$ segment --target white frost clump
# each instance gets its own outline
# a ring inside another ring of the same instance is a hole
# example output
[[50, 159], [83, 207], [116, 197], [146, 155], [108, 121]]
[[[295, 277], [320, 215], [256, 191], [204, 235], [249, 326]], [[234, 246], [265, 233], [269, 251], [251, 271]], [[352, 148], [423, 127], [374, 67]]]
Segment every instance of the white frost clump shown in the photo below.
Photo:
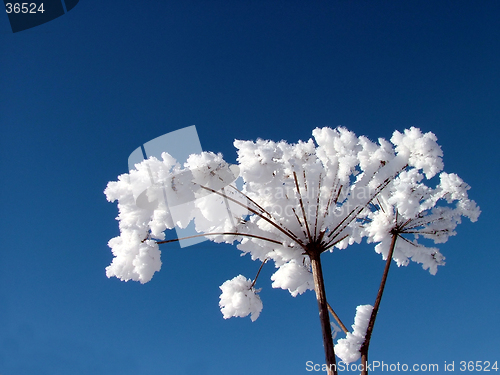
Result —
[[109, 241], [109, 245], [112, 249], [112, 252], [115, 257], [110, 266], [107, 267], [106, 274], [109, 277], [115, 276], [125, 280], [132, 280], [144, 283], [150, 280], [155, 272], [159, 271], [161, 267], [160, 253], [158, 245], [155, 241], [149, 240], [141, 242], [140, 238], [132, 233], [125, 232], [122, 236], [113, 238]]
[[443, 168], [443, 163], [441, 158], [443, 155], [441, 148], [437, 143], [437, 138], [433, 133], [429, 132], [424, 134], [418, 128], [412, 127], [409, 129], [405, 129], [403, 133], [396, 131], [393, 134], [391, 141], [396, 147], [396, 152], [408, 158], [408, 164], [418, 169], [422, 169], [427, 178], [431, 178]]
[[303, 265], [299, 264], [294, 260], [293, 260], [281, 266], [271, 277], [272, 282], [272, 287], [275, 288], [287, 289], [293, 297], [303, 293], [308, 290], [314, 290], [314, 283], [312, 273], [308, 268]]
[[[119, 222], [120, 236], [111, 239], [108, 244], [114, 256], [112, 263], [106, 269], [106, 275], [110, 277], [115, 276], [125, 281], [132, 280], [144, 283], [150, 281], [154, 273], [160, 270], [161, 265], [160, 254], [156, 240], [165, 240], [164, 230], [176, 227], [185, 228], [193, 219], [199, 232], [215, 232], [234, 231], [233, 218], [228, 216], [226, 208], [228, 204], [220, 195], [213, 194], [200, 186], [217, 191], [223, 187], [227, 181], [231, 182], [235, 177], [230, 165], [221, 159], [223, 155], [205, 152], [200, 155], [191, 155], [183, 168], [165, 151], [161, 160], [152, 157], [135, 165], [136, 169], [119, 176], [117, 181], [109, 182], [104, 192], [109, 202], [118, 201], [119, 214], [117, 218]], [[241, 216], [247, 212], [241, 206], [231, 203], [231, 211]], [[243, 199], [240, 194], [232, 198], [237, 201]], [[224, 235], [213, 238], [213, 240], [225, 239]], [[217, 217], [209, 216], [218, 213]], [[229, 237], [234, 240], [234, 236]]]
[[251, 320], [254, 321], [258, 318], [263, 307], [260, 297], [256, 294], [258, 291], [252, 287], [252, 280], [246, 278], [242, 275], [238, 275], [238, 276], [230, 280], [225, 281], [220, 287], [222, 293], [220, 296], [220, 300], [219, 305], [223, 314], [224, 320], [233, 317], [245, 317], [251, 314]]
[[353, 326], [352, 324], [353, 331], [352, 333], [348, 332], [345, 338], [339, 339], [335, 348], [335, 353], [344, 363], [349, 363], [357, 361], [360, 357], [360, 348], [364, 341], [370, 318], [373, 308], [371, 305], [361, 305], [356, 307], [356, 313]]

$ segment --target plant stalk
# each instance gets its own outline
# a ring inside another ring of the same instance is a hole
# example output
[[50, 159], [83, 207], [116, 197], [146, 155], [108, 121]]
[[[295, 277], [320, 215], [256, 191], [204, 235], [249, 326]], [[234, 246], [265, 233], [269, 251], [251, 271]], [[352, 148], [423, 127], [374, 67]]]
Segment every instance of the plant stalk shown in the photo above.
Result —
[[327, 303], [327, 306], [330, 312], [337, 322], [344, 333], [348, 333], [348, 331], [347, 329], [343, 323], [333, 309], [329, 303]]
[[308, 249], [309, 258], [310, 257], [315, 289], [318, 305], [320, 322], [321, 324], [327, 369], [327, 375], [337, 375], [336, 362], [333, 343], [328, 307], [325, 290], [320, 257], [321, 253], [321, 249], [319, 246]]
[[384, 271], [379, 288], [374, 306], [371, 314], [364, 341], [360, 349], [361, 357], [361, 364], [363, 365], [361, 375], [367, 375], [368, 373], [367, 367], [368, 361], [368, 350], [372, 332], [374, 327], [375, 320], [377, 315], [382, 297], [386, 282], [396, 242], [398, 236], [398, 232], [393, 232], [389, 252], [388, 254]]

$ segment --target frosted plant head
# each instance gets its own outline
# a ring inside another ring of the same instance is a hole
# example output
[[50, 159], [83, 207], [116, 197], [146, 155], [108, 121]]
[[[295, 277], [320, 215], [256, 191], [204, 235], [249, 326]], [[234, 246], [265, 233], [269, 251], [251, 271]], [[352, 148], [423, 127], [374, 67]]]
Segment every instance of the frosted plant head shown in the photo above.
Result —
[[[439, 243], [447, 240], [464, 215], [475, 221], [480, 211], [467, 196], [468, 186], [456, 175], [443, 172], [442, 152], [433, 133], [424, 133], [415, 128], [395, 132], [389, 141], [381, 138], [374, 142], [363, 136], [358, 136], [345, 128], [316, 128], [311, 139], [294, 143], [266, 140], [248, 141], [238, 140], [234, 142], [238, 154], [237, 165], [229, 165], [221, 155], [209, 152], [191, 155], [183, 167], [167, 153], [162, 153], [162, 161], [153, 157], [136, 165], [136, 169], [108, 184], [105, 193], [109, 201], [118, 200], [120, 236], [108, 242], [115, 258], [107, 270], [107, 275], [146, 282], [161, 268], [159, 243], [175, 241], [165, 239], [165, 229], [183, 228], [193, 221], [198, 235], [216, 242], [237, 243], [237, 248], [254, 260], [275, 262], [276, 271], [271, 277], [273, 287], [288, 290], [293, 297], [314, 288], [311, 265], [311, 256], [338, 249], [344, 249], [366, 237], [385, 258], [388, 254], [392, 236], [396, 231], [399, 239], [393, 257], [400, 265], [406, 265], [411, 260], [419, 262], [433, 274], [445, 260], [436, 248], [425, 247], [418, 242], [419, 236]], [[439, 173], [440, 182], [437, 187], [432, 188], [423, 183]], [[232, 182], [238, 175], [242, 181], [241, 189]]]
[[[118, 181], [110, 182], [105, 191], [108, 200], [118, 202], [121, 238], [140, 238], [139, 242], [127, 241], [129, 250], [120, 252], [117, 240], [110, 242], [115, 256], [128, 264], [124, 269], [133, 269], [135, 273], [116, 270], [107, 274], [127, 279], [147, 281], [153, 276], [149, 271], [143, 276], [134, 263], [144, 240], [165, 240], [165, 229], [182, 228], [194, 221], [197, 232], [216, 242], [238, 243], [238, 248], [256, 260], [272, 259], [279, 271], [273, 276], [273, 286], [288, 289], [294, 295], [311, 288], [310, 269], [308, 253], [313, 248], [323, 252], [335, 248], [343, 249], [368, 235], [371, 241], [385, 242], [381, 233], [390, 233], [396, 210], [389, 211], [385, 216], [370, 211], [370, 205], [385, 205], [396, 208], [400, 218], [415, 218], [427, 211], [437, 214], [444, 211], [431, 210], [435, 201], [429, 198], [420, 203], [422, 197], [432, 193], [420, 182], [424, 176], [429, 178], [442, 169], [442, 152], [433, 133], [423, 133], [416, 128], [394, 133], [390, 142], [380, 138], [376, 144], [363, 136], [359, 137], [343, 127], [314, 129], [312, 139], [293, 143], [264, 140], [234, 142], [238, 155], [238, 166], [231, 166], [223, 160], [222, 155], [206, 152], [191, 155], [182, 167], [167, 153], [162, 153], [162, 161], [153, 157], [138, 164], [130, 173], [119, 176]], [[458, 201], [462, 212], [475, 212], [474, 203], [463, 198], [466, 193], [455, 175], [442, 174], [441, 188], [433, 194], [443, 193], [441, 199]], [[229, 182], [239, 174], [244, 182], [241, 190]], [[455, 224], [458, 211], [445, 213]], [[440, 229], [434, 237], [444, 239], [446, 231]], [[372, 222], [369, 226], [360, 225], [367, 215]], [[400, 257], [402, 265], [408, 257]], [[159, 259], [154, 269], [159, 269]]]
[[424, 177], [416, 168], [412, 168], [399, 174], [385, 191], [378, 196], [373, 205], [373, 211], [367, 214], [369, 221], [365, 226], [369, 242], [378, 242], [375, 248], [376, 252], [381, 253], [384, 259], [388, 257], [393, 235], [397, 239], [392, 257], [399, 266], [408, 264], [410, 260], [419, 263], [432, 274], [437, 273], [437, 267], [444, 264], [444, 257], [437, 248], [425, 246], [418, 238], [431, 240], [436, 244], [446, 242], [449, 237], [456, 234], [455, 228], [461, 221], [463, 215], [475, 223], [480, 213], [479, 208], [474, 201], [469, 199], [467, 193], [469, 186], [455, 174], [449, 174], [443, 171], [439, 175], [440, 182], [434, 189], [424, 184]]
[[272, 277], [274, 287], [286, 289], [294, 296], [314, 287], [310, 264], [310, 252], [325, 252], [335, 247], [342, 249], [353, 243], [361, 241], [362, 232], [357, 222], [358, 218], [370, 203], [387, 185], [388, 181], [405, 168], [406, 161], [399, 158], [389, 142], [381, 140], [376, 144], [344, 128], [323, 128], [312, 131], [315, 138], [291, 144], [284, 141], [276, 142], [267, 140], [247, 141], [235, 141], [241, 177], [244, 182], [242, 193], [250, 201], [251, 214], [240, 228], [247, 233], [254, 233], [269, 240], [265, 241], [259, 238], [243, 238], [237, 248], [256, 260], [272, 259], [278, 269]]
[[[222, 283], [219, 305], [224, 318], [249, 316], [255, 322], [262, 310], [262, 302], [254, 285], [265, 262], [272, 261], [277, 269], [271, 277], [272, 287], [288, 290], [293, 297], [312, 289], [316, 292], [327, 366], [335, 365], [335, 358], [329, 312], [335, 317], [346, 333], [346, 337], [337, 341], [337, 355], [346, 363], [358, 360], [360, 355], [366, 366], [368, 346], [392, 258], [400, 265], [407, 265], [410, 260], [420, 263], [434, 275], [445, 260], [437, 248], [425, 246], [425, 241], [445, 243], [465, 215], [472, 221], [477, 220], [480, 210], [467, 194], [469, 187], [456, 175], [443, 172], [442, 151], [434, 134], [414, 128], [394, 132], [389, 142], [381, 138], [376, 142], [340, 127], [315, 129], [310, 140], [294, 143], [266, 140], [248, 141], [238, 140], [234, 142], [238, 155], [238, 165], [230, 165], [218, 154], [207, 152], [190, 155], [183, 167], [168, 153], [161, 154], [161, 160], [153, 157], [136, 164], [135, 169], [108, 184], [105, 193], [109, 201], [118, 200], [120, 235], [108, 241], [114, 257], [106, 272], [108, 277], [148, 282], [161, 266], [159, 244], [204, 237], [215, 242], [237, 243], [237, 247], [242, 253], [262, 262], [254, 281], [241, 275]], [[321, 263], [321, 254], [362, 242], [363, 237], [377, 244], [374, 249], [388, 259], [374, 306], [358, 306], [352, 332], [348, 332], [327, 301]], [[186, 228], [191, 222], [198, 233], [183, 238], [165, 239], [165, 229]], [[439, 183], [432, 185], [427, 182], [439, 174]], [[241, 188], [235, 185], [236, 176], [242, 180]]]

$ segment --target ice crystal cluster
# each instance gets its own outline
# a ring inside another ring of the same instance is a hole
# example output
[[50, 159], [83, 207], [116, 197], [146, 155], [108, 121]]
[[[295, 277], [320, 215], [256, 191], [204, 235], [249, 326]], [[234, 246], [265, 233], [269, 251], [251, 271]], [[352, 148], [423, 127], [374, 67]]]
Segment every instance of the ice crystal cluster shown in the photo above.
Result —
[[370, 318], [372, 312], [373, 306], [369, 305], [361, 305], [357, 307], [353, 326], [352, 324], [353, 331], [347, 333], [345, 338], [339, 339], [335, 348], [335, 352], [338, 357], [342, 359], [345, 363], [349, 363], [357, 361], [361, 355], [359, 350], [364, 341]]
[[[192, 156], [181, 166], [166, 152], [162, 154], [162, 161], [152, 157], [136, 165], [136, 169], [119, 176], [117, 181], [109, 182], [105, 192], [108, 201], [118, 201], [120, 235], [109, 242], [114, 258], [106, 270], [107, 277], [115, 276], [121, 279], [148, 282], [161, 267], [160, 252], [157, 242], [165, 239], [165, 230], [177, 226], [183, 228], [193, 221], [198, 233], [215, 242], [237, 243], [237, 248], [254, 260], [275, 262], [276, 271], [272, 276], [272, 287], [286, 289], [294, 296], [314, 288], [309, 257], [306, 250], [311, 243], [327, 251], [345, 248], [364, 239], [375, 244], [375, 251], [386, 259], [393, 234], [398, 236], [392, 259], [401, 267], [412, 261], [419, 263], [433, 275], [444, 262], [444, 258], [437, 248], [429, 247], [426, 242], [443, 243], [451, 236], [463, 215], [475, 222], [480, 210], [467, 194], [468, 186], [456, 175], [443, 172], [442, 151], [433, 133], [424, 133], [415, 128], [395, 132], [389, 141], [381, 138], [376, 142], [340, 127], [315, 129], [310, 140], [291, 144], [285, 141], [276, 142], [268, 140], [246, 141], [238, 140], [234, 142], [238, 155], [236, 166], [229, 164], [218, 154], [207, 152]], [[222, 285], [220, 304], [224, 317], [251, 315], [252, 321], [257, 318], [263, 306], [250, 280], [240, 275]], [[237, 176], [244, 182], [239, 190], [233, 182]], [[344, 346], [357, 347], [348, 338]]]
[[238, 276], [223, 283], [220, 287], [222, 291], [219, 304], [222, 312], [225, 319], [232, 317], [244, 317], [251, 314], [251, 320], [255, 321], [258, 317], [263, 307], [260, 299], [252, 285], [252, 280], [246, 278], [242, 275], [238, 275]]

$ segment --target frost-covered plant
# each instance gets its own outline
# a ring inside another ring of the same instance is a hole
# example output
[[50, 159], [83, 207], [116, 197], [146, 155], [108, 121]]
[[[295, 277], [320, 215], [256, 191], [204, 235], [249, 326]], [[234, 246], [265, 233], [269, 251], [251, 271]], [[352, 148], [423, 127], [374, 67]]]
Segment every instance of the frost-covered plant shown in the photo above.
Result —
[[[434, 274], [444, 258], [437, 249], [424, 247], [417, 242], [418, 236], [444, 243], [464, 215], [475, 221], [480, 212], [475, 203], [467, 198], [467, 186], [455, 175], [441, 173], [439, 186], [432, 188], [422, 184], [424, 176], [429, 179], [442, 170], [442, 153], [433, 133], [423, 133], [416, 128], [394, 133], [390, 142], [380, 138], [376, 144], [341, 127], [336, 129], [325, 128], [313, 130], [313, 139], [293, 144], [263, 140], [233, 142], [238, 152], [238, 166], [230, 165], [218, 154], [207, 152], [191, 156], [182, 167], [167, 153], [162, 153], [162, 160], [151, 158], [136, 165], [136, 169], [108, 184], [105, 193], [109, 201], [118, 200], [120, 235], [109, 242], [114, 258], [106, 273], [124, 280], [148, 282], [161, 266], [159, 244], [174, 241], [165, 239], [164, 230], [186, 226], [193, 221], [198, 234], [216, 242], [236, 243], [239, 250], [262, 262], [272, 261], [277, 269], [271, 278], [273, 287], [286, 289], [294, 296], [314, 288], [317, 297], [327, 365], [330, 373], [336, 373], [335, 356], [328, 310], [347, 331], [327, 302], [320, 255], [335, 248], [342, 249], [363, 239], [378, 243], [374, 249], [388, 259], [377, 301], [369, 314], [367, 308], [358, 308], [358, 316], [370, 314], [367, 324], [355, 322], [354, 332], [340, 342], [340, 355], [348, 360], [362, 355], [365, 360], [370, 337], [391, 259], [404, 266], [412, 259]], [[254, 287], [258, 274], [253, 282], [241, 275], [221, 285], [220, 305], [224, 318], [251, 315], [252, 322], [258, 317], [263, 307]], [[244, 181], [240, 190], [232, 182], [237, 175]], [[436, 205], [443, 200], [446, 205]]]

